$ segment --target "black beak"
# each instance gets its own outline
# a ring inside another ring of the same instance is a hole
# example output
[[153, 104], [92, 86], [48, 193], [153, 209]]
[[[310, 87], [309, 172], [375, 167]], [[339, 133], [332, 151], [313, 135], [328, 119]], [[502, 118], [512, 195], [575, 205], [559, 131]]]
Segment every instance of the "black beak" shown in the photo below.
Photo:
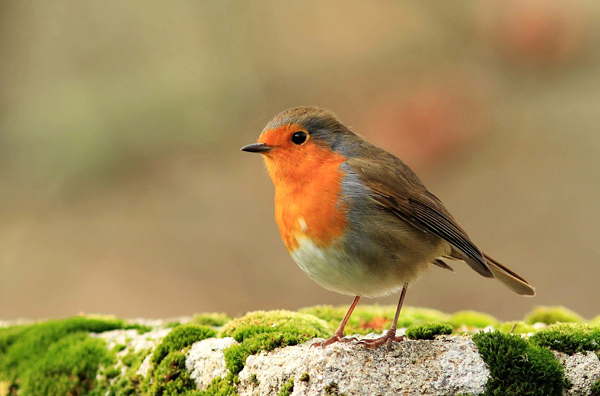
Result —
[[241, 151], [256, 153], [263, 153], [268, 152], [273, 148], [263, 143], [254, 143], [245, 146], [241, 148]]

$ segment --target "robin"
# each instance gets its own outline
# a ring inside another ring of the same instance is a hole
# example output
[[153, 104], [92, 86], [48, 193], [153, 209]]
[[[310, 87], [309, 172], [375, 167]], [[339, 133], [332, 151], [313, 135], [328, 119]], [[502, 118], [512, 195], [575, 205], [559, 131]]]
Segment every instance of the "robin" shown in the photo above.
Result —
[[326, 346], [339, 341], [346, 342], [354, 339], [344, 337], [344, 328], [361, 296], [378, 297], [402, 291], [391, 328], [380, 338], [360, 341], [365, 347], [390, 346], [392, 341], [400, 341], [403, 337], [396, 337], [397, 320], [409, 285], [432, 265], [453, 270], [443, 259], [461, 260], [482, 276], [497, 279], [517, 294], [535, 296], [535, 288], [525, 279], [485, 254], [475, 245], [438, 198], [423, 185], [413, 171], [400, 159], [366, 141], [339, 121], [331, 111], [312, 106], [300, 106], [283, 111], [269, 121], [256, 143], [242, 147], [242, 151], [262, 154], [275, 187], [275, 216], [283, 242], [294, 261], [311, 278], [326, 289], [356, 297], [334, 335], [318, 345]]

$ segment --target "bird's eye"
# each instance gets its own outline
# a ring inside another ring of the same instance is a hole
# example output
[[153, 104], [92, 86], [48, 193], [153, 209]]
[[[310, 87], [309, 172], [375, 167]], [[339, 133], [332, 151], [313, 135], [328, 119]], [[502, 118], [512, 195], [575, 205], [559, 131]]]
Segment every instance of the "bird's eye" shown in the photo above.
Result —
[[293, 134], [291, 138], [292, 142], [297, 145], [300, 145], [306, 141], [307, 137], [306, 133], [301, 131]]

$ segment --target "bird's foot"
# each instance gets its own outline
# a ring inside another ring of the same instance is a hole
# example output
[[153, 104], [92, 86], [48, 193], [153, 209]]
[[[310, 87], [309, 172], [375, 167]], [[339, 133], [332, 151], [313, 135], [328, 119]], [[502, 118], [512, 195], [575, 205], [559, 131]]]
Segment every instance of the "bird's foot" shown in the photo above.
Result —
[[323, 348], [327, 346], [337, 342], [346, 343], [356, 341], [358, 340], [354, 337], [343, 337], [343, 333], [339, 333], [335, 332], [331, 337], [326, 340], [321, 342], [317, 342], [312, 344], [311, 347], [323, 347]]
[[396, 336], [396, 332], [395, 329], [391, 329], [386, 332], [386, 334], [378, 338], [374, 339], [364, 339], [358, 342], [362, 345], [367, 348], [375, 348], [385, 344], [388, 349], [391, 349], [392, 341], [399, 342], [403, 341], [407, 338], [404, 336]]

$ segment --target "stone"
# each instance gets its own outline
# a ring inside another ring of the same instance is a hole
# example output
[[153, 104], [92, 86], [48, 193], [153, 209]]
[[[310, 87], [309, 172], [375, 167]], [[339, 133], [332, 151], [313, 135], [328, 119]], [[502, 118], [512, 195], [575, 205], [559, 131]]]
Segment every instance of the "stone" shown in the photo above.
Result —
[[[122, 374], [126, 371], [126, 367], [122, 364], [121, 359], [129, 353], [136, 353], [145, 350], [153, 350], [155, 346], [172, 330], [167, 328], [156, 328], [141, 334], [135, 329], [106, 331], [102, 333], [90, 333], [90, 336], [104, 339], [109, 350], [113, 348], [117, 345], [125, 345], [125, 348], [117, 353], [117, 357], [119, 361], [117, 365], [120, 369]], [[144, 359], [137, 372], [139, 374], [145, 377], [147, 375], [150, 368], [151, 352]]]
[[204, 390], [211, 383], [212, 379], [219, 377], [225, 377], [228, 372], [226, 365], [223, 351], [230, 346], [237, 343], [234, 339], [230, 337], [224, 338], [212, 338], [197, 342], [193, 344], [186, 357], [186, 369], [190, 372], [190, 376], [196, 383], [199, 390]]
[[138, 352], [145, 349], [151, 349], [155, 347], [171, 330], [172, 329], [158, 328], [141, 334], [136, 329], [107, 331], [102, 333], [91, 333], [90, 336], [104, 339], [107, 343], [108, 350], [119, 344], [127, 346], [125, 350], [120, 352], [119, 355], [123, 355], [132, 352]]
[[393, 395], [480, 394], [484, 392], [489, 375], [489, 370], [480, 356], [474, 343], [468, 336], [448, 336], [429, 341], [421, 340], [417, 341], [409, 340], [393, 344], [390, 350], [383, 348], [367, 349], [356, 343], [336, 343], [325, 348], [311, 347], [310, 343], [281, 349], [248, 357], [245, 368], [239, 373], [240, 383], [238, 387], [239, 395], [270, 395], [277, 394], [283, 385], [293, 378], [294, 382], [293, 395], [322, 395], [327, 394], [368, 395]]
[[597, 355], [593, 352], [577, 353], [570, 355], [560, 352], [553, 352], [564, 368], [565, 376], [569, 381], [572, 386], [566, 390], [565, 395], [591, 395], [591, 388], [594, 383], [600, 379], [600, 361]]

